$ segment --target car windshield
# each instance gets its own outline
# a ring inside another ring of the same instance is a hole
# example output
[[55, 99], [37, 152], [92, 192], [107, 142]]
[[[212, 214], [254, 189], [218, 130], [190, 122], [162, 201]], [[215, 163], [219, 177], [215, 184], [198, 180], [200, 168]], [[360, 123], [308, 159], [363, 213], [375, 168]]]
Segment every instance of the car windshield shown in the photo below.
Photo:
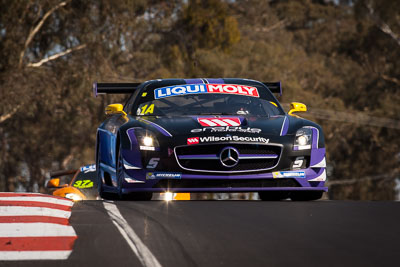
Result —
[[[195, 84], [187, 86], [179, 86], [159, 88], [155, 89], [152, 94], [143, 93], [142, 97], [137, 105], [131, 110], [131, 114], [138, 115], [170, 116], [189, 115], [241, 115], [264, 116], [283, 115], [284, 113], [274, 97], [262, 87], [263, 94], [261, 90], [254, 87], [248, 87], [237, 85], [219, 85], [220, 87], [225, 86], [232, 91], [235, 86], [242, 90], [237, 93], [227, 92], [222, 90], [213, 92], [196, 92]], [[186, 92], [182, 88], [187, 88]], [[193, 92], [188, 92], [190, 88]]]

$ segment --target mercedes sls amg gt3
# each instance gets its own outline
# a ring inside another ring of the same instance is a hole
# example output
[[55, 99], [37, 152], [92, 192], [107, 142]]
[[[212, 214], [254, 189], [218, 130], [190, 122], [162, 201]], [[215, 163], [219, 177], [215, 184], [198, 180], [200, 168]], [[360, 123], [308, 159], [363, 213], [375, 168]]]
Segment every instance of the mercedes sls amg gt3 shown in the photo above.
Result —
[[99, 94], [128, 94], [125, 104], [112, 104], [106, 107], [107, 119], [98, 127], [96, 147], [96, 165], [99, 192], [102, 197], [128, 197], [139, 200], [150, 200], [153, 192], [258, 192], [261, 200], [279, 200], [289, 198], [293, 200], [315, 200], [321, 198], [325, 190], [326, 173], [325, 146], [322, 128], [318, 124], [295, 115], [295, 112], [306, 111], [306, 105], [292, 101], [290, 111], [286, 113], [274, 94], [282, 94], [281, 82], [261, 82], [247, 79], [231, 78], [167, 79], [152, 80], [141, 83], [94, 83], [93, 88], [95, 96]]

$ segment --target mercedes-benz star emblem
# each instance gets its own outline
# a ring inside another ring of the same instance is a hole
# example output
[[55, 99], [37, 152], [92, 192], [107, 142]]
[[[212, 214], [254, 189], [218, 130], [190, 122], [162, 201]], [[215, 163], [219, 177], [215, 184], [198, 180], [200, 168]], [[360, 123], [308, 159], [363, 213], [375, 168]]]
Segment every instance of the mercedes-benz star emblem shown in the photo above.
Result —
[[220, 160], [222, 165], [229, 168], [233, 167], [237, 165], [239, 161], [239, 154], [238, 150], [232, 147], [226, 147], [221, 151], [220, 156]]

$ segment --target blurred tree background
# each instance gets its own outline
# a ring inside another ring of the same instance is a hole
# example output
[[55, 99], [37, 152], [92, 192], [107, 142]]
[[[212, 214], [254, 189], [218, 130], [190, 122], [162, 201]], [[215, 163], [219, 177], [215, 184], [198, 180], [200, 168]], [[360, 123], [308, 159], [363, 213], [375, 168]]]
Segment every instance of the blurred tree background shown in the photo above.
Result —
[[51, 170], [75, 167], [93, 162], [96, 126], [105, 118], [103, 110], [106, 104], [124, 100], [120, 96], [92, 97], [91, 87], [92, 81], [113, 82], [138, 82], [150, 79], [178, 77], [240, 77], [268, 81], [282, 80], [284, 92], [281, 102], [299, 101], [307, 104], [310, 111], [303, 116], [317, 121], [325, 130], [329, 170], [330, 199], [343, 199], [392, 200], [396, 195], [395, 186], [400, 170], [400, 1], [382, 0], [308, 0], [267, 1], [247, 0], [115, 0], [111, 1], [45, 0], [0, 0], [0, 191], [26, 190], [43, 192], [46, 174]]

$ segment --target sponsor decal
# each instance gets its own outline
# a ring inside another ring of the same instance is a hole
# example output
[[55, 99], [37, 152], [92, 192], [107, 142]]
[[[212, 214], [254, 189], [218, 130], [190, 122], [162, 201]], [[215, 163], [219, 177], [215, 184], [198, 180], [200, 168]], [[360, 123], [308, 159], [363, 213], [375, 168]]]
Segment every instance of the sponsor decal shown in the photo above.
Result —
[[146, 167], [146, 168], [151, 169], [155, 169], [157, 166], [160, 160], [160, 158], [151, 158]]
[[153, 114], [154, 110], [154, 104], [150, 104], [152, 105], [145, 105], [139, 108], [138, 107], [137, 114], [138, 115], [140, 115]]
[[279, 172], [273, 172], [273, 178], [305, 178], [305, 176], [306, 176], [304, 171], [281, 171]]
[[187, 140], [187, 144], [190, 145], [202, 143], [215, 142], [225, 142], [229, 141], [238, 142], [249, 142], [268, 143], [269, 141], [270, 140], [263, 137], [252, 137], [232, 136], [207, 136], [205, 137], [196, 137], [188, 138]]
[[188, 145], [197, 144], [199, 143], [199, 137], [192, 137], [194, 138], [189, 138], [187, 139], [187, 143]]
[[94, 164], [90, 164], [92, 165], [87, 165], [80, 168], [80, 172], [89, 173], [87, 172], [92, 172], [96, 171], [96, 165]]
[[303, 164], [304, 160], [304, 157], [297, 157], [293, 163], [293, 164], [292, 168], [295, 169], [295, 168], [300, 169]]
[[89, 180], [79, 180], [75, 182], [73, 186], [74, 187], [82, 189], [88, 188], [92, 188], [93, 186], [93, 181]]
[[199, 129], [192, 129], [191, 131], [192, 133], [209, 132], [213, 133], [214, 132], [232, 132], [251, 133], [260, 133], [262, 130], [258, 128], [251, 128], [249, 127], [245, 128], [233, 126], [228, 126], [224, 127], [206, 127]]
[[149, 172], [147, 173], [146, 174], [146, 178], [147, 180], [162, 179], [181, 179], [182, 174], [181, 173], [165, 172]]
[[238, 117], [234, 118], [199, 118], [197, 119], [201, 126], [206, 126], [204, 127], [211, 126], [239, 126], [241, 125], [240, 118], [236, 118]]
[[184, 85], [167, 87], [159, 88], [154, 90], [154, 98], [157, 99], [174, 96], [181, 95], [191, 94], [208, 93], [214, 93], [231, 94], [248, 96], [255, 97], [259, 97], [258, 91], [256, 87], [242, 85], [226, 84], [193, 84], [189, 85]]

